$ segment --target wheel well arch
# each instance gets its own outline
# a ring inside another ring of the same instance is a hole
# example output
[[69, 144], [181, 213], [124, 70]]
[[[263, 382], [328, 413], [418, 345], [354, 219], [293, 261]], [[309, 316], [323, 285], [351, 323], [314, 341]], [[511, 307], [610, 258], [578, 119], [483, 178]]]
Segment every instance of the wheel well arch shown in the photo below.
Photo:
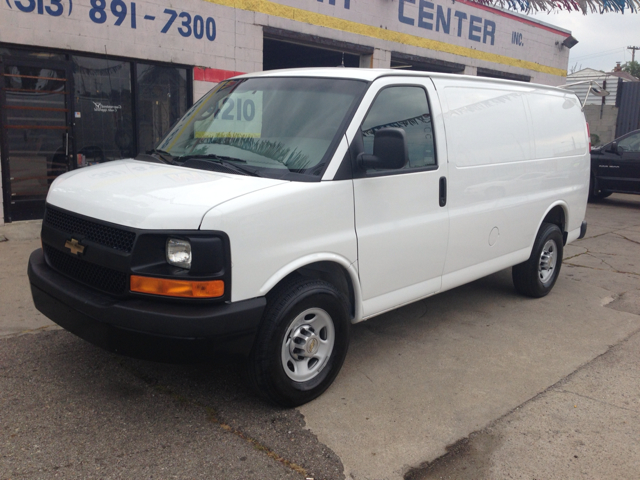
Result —
[[361, 298], [360, 287], [357, 272], [352, 265], [347, 266], [340, 262], [330, 259], [324, 260], [318, 260], [296, 265], [291, 267], [291, 271], [283, 275], [281, 272], [272, 278], [263, 286], [263, 290], [267, 296], [279, 285], [295, 276], [313, 279], [320, 279], [332, 284], [344, 295], [348, 302], [350, 315], [354, 324], [362, 318]]
[[562, 233], [563, 237], [563, 244], [567, 245], [566, 244], [568, 233], [566, 230], [566, 226], [568, 223], [568, 217], [567, 208], [565, 204], [561, 203], [555, 203], [547, 212], [541, 223], [549, 223], [557, 225], [560, 229]]

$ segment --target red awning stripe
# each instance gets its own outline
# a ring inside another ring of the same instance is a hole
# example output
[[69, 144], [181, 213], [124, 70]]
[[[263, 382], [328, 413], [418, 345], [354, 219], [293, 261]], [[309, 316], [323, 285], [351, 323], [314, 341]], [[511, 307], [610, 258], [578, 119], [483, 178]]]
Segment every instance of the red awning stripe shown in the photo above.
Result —
[[232, 77], [242, 74], [246, 72], [231, 71], [211, 68], [195, 67], [194, 70], [194, 80], [200, 81], [204, 81], [208, 82], [217, 83]]

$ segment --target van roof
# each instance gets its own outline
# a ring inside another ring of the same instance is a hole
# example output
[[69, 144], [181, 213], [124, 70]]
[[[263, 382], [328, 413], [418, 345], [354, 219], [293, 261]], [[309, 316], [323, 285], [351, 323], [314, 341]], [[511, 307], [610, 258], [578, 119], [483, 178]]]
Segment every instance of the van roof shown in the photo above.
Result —
[[274, 70], [244, 74], [233, 78], [277, 77], [314, 77], [337, 78], [352, 79], [368, 81], [373, 81], [381, 77], [389, 76], [408, 77], [428, 77], [432, 78], [467, 79], [472, 81], [502, 83], [511, 85], [530, 86], [533, 88], [546, 88], [557, 90], [557, 87], [517, 81], [502, 79], [436, 72], [410, 71], [398, 69], [346, 68], [348, 67], [323, 67], [319, 68], [301, 68]]

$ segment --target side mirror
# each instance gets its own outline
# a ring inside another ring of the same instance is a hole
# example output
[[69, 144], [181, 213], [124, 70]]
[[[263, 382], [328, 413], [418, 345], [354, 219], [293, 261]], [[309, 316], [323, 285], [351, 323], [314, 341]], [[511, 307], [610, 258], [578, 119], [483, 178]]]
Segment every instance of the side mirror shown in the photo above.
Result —
[[608, 151], [616, 154], [621, 155], [621, 151], [619, 149], [617, 141], [613, 141]]
[[408, 161], [408, 152], [404, 130], [400, 128], [383, 128], [375, 132], [374, 142], [373, 155], [363, 153], [358, 156], [357, 161], [360, 167], [364, 169], [399, 169], [404, 167]]

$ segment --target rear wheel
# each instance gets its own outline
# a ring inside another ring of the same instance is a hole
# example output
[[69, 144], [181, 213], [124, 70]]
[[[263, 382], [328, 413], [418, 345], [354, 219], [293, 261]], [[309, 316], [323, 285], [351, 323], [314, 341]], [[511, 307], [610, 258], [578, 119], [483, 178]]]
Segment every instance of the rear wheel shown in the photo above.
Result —
[[561, 231], [557, 225], [549, 223], [543, 223], [537, 235], [531, 255], [527, 261], [513, 267], [512, 274], [514, 285], [517, 291], [527, 296], [538, 298], [547, 295], [553, 287], [558, 277], [561, 268], [563, 252], [563, 240]]
[[299, 406], [312, 400], [324, 392], [335, 379], [343, 364], [349, 345], [350, 321], [347, 299], [333, 285], [325, 281], [296, 278], [283, 284], [268, 296], [268, 305], [249, 360], [249, 374], [258, 393], [277, 404], [287, 407]]
[[593, 174], [590, 178], [589, 191], [589, 201], [594, 201], [603, 199], [608, 197], [613, 193], [607, 192], [600, 190], [597, 186], [598, 184]]

